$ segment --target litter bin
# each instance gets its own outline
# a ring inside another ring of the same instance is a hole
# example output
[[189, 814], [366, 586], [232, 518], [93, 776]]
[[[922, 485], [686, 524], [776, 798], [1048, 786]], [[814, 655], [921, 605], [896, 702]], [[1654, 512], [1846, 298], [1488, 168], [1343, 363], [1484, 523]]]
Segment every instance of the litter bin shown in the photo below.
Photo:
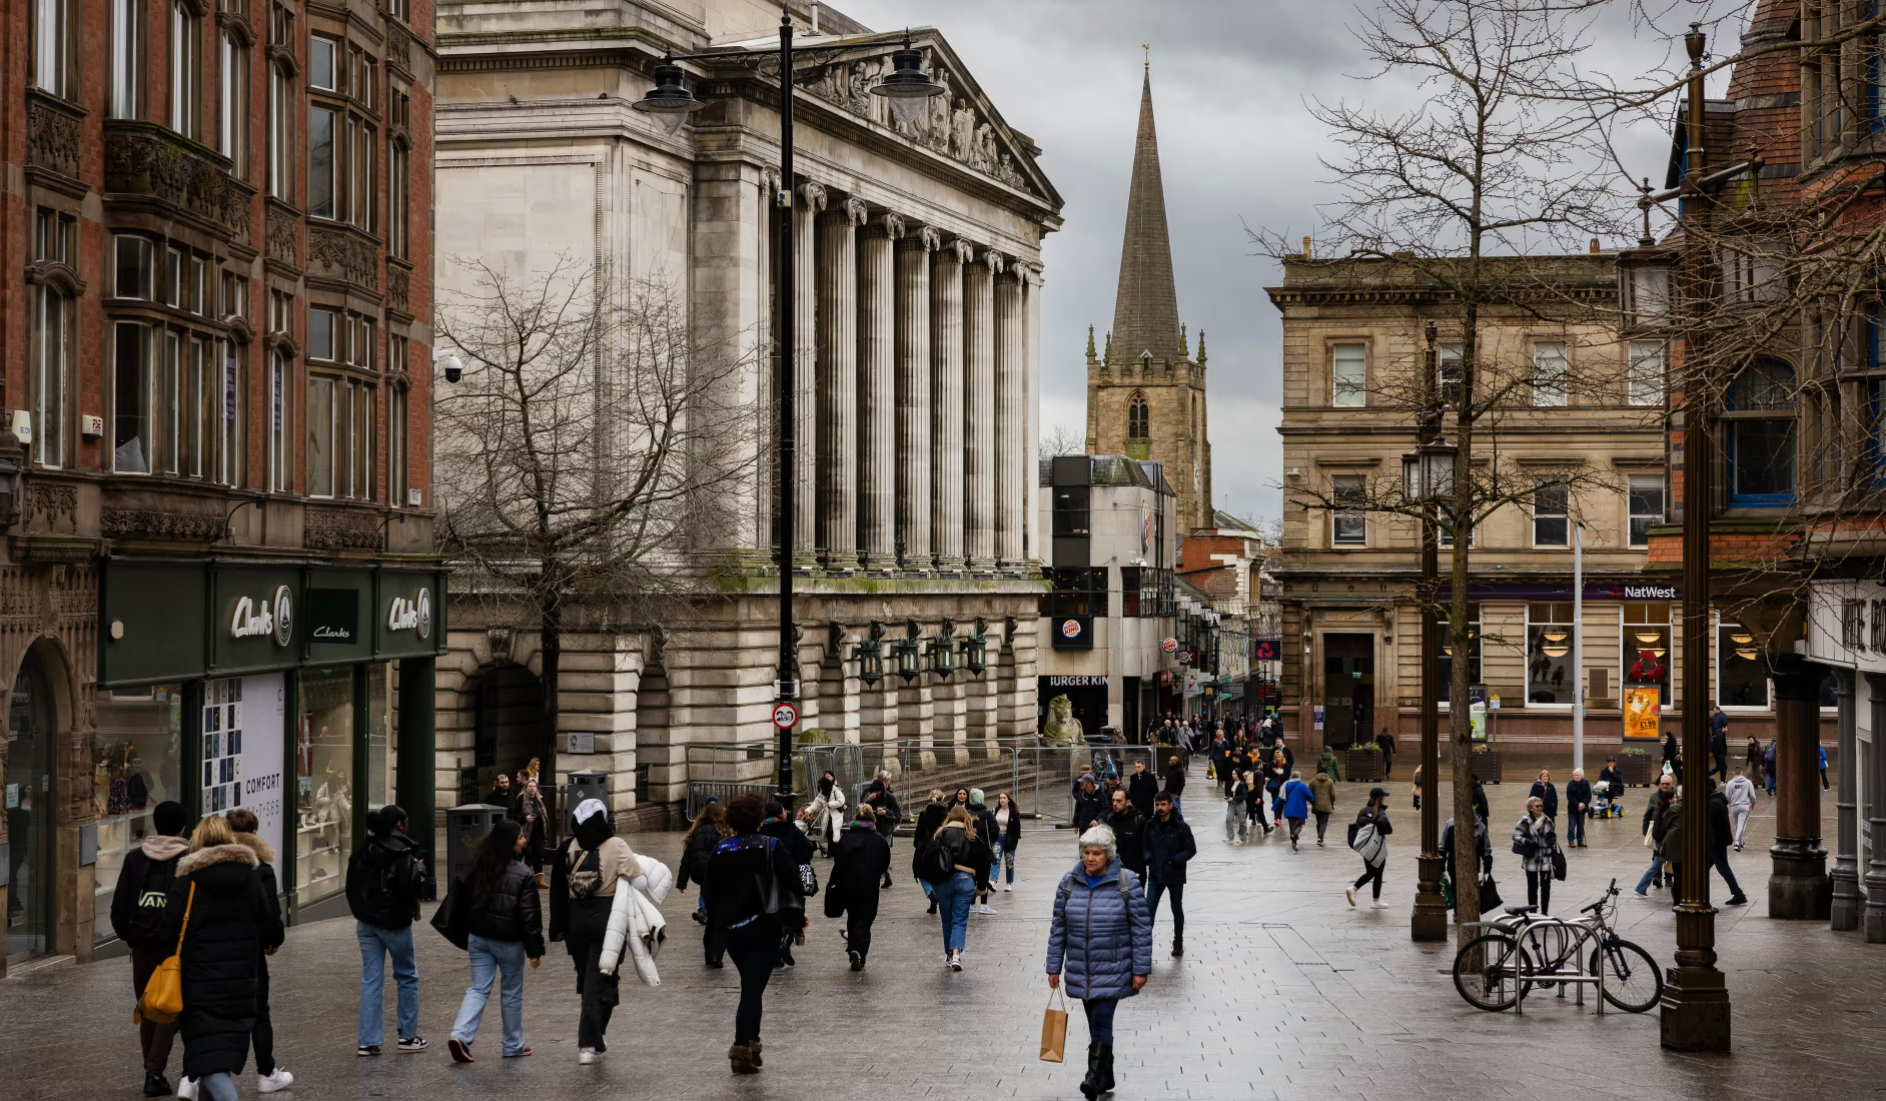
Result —
[[474, 803], [451, 808], [447, 812], [447, 888], [467, 874], [473, 863], [476, 846], [507, 813], [507, 808], [483, 803]]
[[566, 802], [562, 810], [562, 825], [567, 829], [569, 816], [583, 800], [592, 798], [600, 800], [607, 806], [609, 802], [609, 774], [600, 770], [587, 769], [566, 773]]

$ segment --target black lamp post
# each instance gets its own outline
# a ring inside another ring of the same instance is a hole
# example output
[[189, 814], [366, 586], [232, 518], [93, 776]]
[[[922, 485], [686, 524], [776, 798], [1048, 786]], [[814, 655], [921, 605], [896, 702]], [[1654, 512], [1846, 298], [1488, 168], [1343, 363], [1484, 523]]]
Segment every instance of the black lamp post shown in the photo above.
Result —
[[1458, 448], [1441, 438], [1436, 325], [1429, 323], [1425, 330], [1424, 409], [1418, 425], [1418, 446], [1403, 457], [1404, 497], [1421, 507], [1421, 558], [1417, 597], [1420, 610], [1420, 654], [1421, 668], [1420, 757], [1424, 791], [1421, 809], [1417, 893], [1411, 920], [1411, 939], [1436, 943], [1447, 939], [1448, 915], [1441, 885], [1443, 859], [1439, 850], [1438, 751], [1438, 671], [1439, 621], [1436, 609], [1438, 578], [1438, 543], [1437, 520], [1439, 502], [1452, 499]]
[[[796, 439], [793, 384], [796, 368], [794, 233], [791, 214], [796, 187], [793, 120], [795, 82], [793, 28], [790, 12], [782, 6], [778, 52], [780, 107], [781, 179], [775, 202], [779, 263], [776, 328], [780, 363], [778, 399], [778, 513], [776, 517], [780, 596], [778, 653], [775, 686], [776, 701], [795, 701], [801, 697], [793, 625], [793, 530]], [[654, 70], [655, 87], [632, 105], [636, 110], [655, 115], [672, 136], [686, 116], [706, 106], [687, 89], [678, 60], [729, 61], [740, 55], [726, 52], [668, 56]], [[871, 93], [888, 98], [897, 116], [908, 124], [930, 97], [947, 92], [922, 70], [922, 55], [905, 36], [904, 48], [893, 53], [893, 71]], [[791, 760], [794, 725], [778, 727], [777, 795], [789, 810], [794, 804]], [[873, 624], [872, 638], [858, 648], [862, 677], [871, 685], [882, 676], [881, 625]], [[833, 60], [849, 50], [876, 49], [876, 44], [819, 49]]]
[[922, 674], [922, 647], [919, 641], [921, 629], [917, 621], [913, 618], [906, 621], [906, 637], [895, 645], [896, 671], [906, 685], [917, 678]]

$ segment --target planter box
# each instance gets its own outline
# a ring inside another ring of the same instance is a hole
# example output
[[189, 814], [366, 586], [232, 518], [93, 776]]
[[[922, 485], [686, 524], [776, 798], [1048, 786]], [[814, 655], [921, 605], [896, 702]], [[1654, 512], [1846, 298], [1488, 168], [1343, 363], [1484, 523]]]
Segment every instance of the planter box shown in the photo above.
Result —
[[1382, 780], [1382, 759], [1379, 753], [1373, 750], [1350, 749], [1345, 751], [1343, 765], [1345, 782], [1376, 782]]
[[1627, 786], [1651, 786], [1653, 777], [1653, 759], [1648, 755], [1625, 755], [1618, 756], [1618, 766], [1624, 782]]
[[1501, 754], [1496, 751], [1472, 753], [1472, 774], [1485, 784], [1499, 784], [1502, 780]]

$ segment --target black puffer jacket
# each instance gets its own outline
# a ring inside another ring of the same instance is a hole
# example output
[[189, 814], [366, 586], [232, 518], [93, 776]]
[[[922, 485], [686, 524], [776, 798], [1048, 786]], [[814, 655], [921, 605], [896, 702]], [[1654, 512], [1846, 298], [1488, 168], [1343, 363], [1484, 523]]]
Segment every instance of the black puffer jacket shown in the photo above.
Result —
[[265, 947], [282, 943], [281, 920], [273, 899], [266, 898], [254, 851], [241, 843], [209, 847], [181, 858], [170, 892], [164, 939], [174, 944], [183, 932], [181, 977], [184, 1010], [178, 1024], [184, 1045], [183, 1073], [197, 1079], [213, 1073], [242, 1074], [256, 1017], [258, 965]]
[[928, 846], [928, 842], [942, 824], [947, 814], [947, 809], [944, 804], [932, 801], [928, 803], [918, 815], [913, 833], [914, 843], [912, 847], [912, 874], [916, 875], [916, 867], [922, 855]]
[[545, 955], [542, 909], [534, 874], [527, 865], [513, 858], [490, 897], [480, 902], [472, 899], [468, 932], [490, 940], [524, 943], [526, 957], [536, 958]]
[[1151, 883], [1166, 886], [1184, 884], [1187, 880], [1187, 864], [1197, 853], [1196, 842], [1189, 824], [1175, 811], [1168, 820], [1162, 821], [1156, 817], [1146, 824], [1144, 836], [1148, 878]]
[[687, 840], [677, 875], [677, 888], [685, 890], [691, 882], [698, 884], [705, 882], [707, 866], [717, 844], [725, 836], [712, 824], [702, 823]]
[[389, 930], [407, 929], [418, 916], [418, 900], [424, 889], [424, 872], [417, 855], [417, 846], [407, 835], [394, 831], [384, 836], [371, 836], [351, 855], [346, 876], [346, 894], [353, 917], [370, 925]]

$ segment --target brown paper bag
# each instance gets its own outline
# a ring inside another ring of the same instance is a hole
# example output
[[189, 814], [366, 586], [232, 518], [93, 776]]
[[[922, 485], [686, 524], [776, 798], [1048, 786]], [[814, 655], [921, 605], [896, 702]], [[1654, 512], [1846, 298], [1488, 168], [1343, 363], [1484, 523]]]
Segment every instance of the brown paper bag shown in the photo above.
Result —
[[[1040, 1059], [1044, 1061], [1063, 1062], [1065, 1055], [1068, 1014], [1065, 1008], [1065, 998], [1057, 986], [1051, 993], [1048, 1005], [1044, 1012], [1041, 1036]], [[1057, 996], [1061, 999], [1061, 1009], [1054, 1008]]]

